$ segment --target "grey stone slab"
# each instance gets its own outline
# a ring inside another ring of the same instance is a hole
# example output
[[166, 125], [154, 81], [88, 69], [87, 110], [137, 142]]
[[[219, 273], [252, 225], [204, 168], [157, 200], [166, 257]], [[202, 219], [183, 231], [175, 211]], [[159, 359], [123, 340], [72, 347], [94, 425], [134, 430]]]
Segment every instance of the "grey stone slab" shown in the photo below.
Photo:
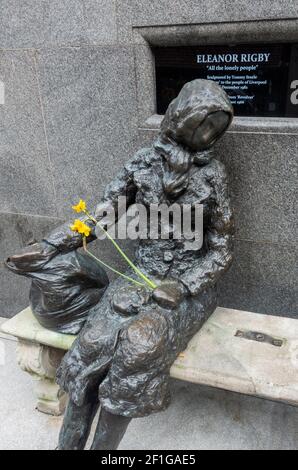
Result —
[[58, 219], [53, 218], [28, 216], [1, 213], [0, 238], [0, 283], [1, 287], [0, 304], [0, 316], [9, 318], [27, 306], [28, 306], [30, 281], [23, 277], [13, 274], [4, 267], [4, 260], [10, 255], [16, 252], [33, 239], [40, 240], [52, 228], [61, 223]]
[[[248, 117], [235, 116], [227, 134], [234, 133], [241, 133], [262, 134], [267, 133], [272, 135], [289, 134], [298, 135], [298, 120], [291, 118], [278, 118]], [[138, 129], [144, 133], [150, 132], [157, 134], [164, 115], [152, 114], [150, 116]]]
[[33, 213], [48, 216], [56, 216], [55, 194], [47, 149], [42, 112], [35, 70], [34, 57], [30, 52], [0, 52], [0, 78], [5, 86], [5, 104], [0, 105], [0, 138], [1, 144], [0, 149], [1, 181], [0, 190], [1, 210], [6, 212], [25, 213]]
[[[293, 405], [298, 407], [298, 379], [297, 372], [298, 364], [296, 358], [298, 351], [297, 339], [298, 335], [298, 319], [284, 318], [239, 310], [227, 309], [219, 307], [212, 315], [197, 334], [191, 339], [186, 349], [176, 360], [170, 370], [171, 377], [193, 383], [201, 384], [245, 394], [283, 402]], [[240, 337], [237, 332], [257, 332], [281, 340], [281, 345], [277, 347], [264, 341], [259, 341], [246, 338], [244, 333]]]
[[[20, 340], [25, 340], [31, 350], [36, 348], [36, 344], [49, 346], [52, 348], [64, 351], [68, 351], [71, 347], [76, 338], [74, 335], [62, 334], [49, 330], [40, 325], [39, 321], [35, 317], [30, 306], [26, 308], [9, 320], [3, 325], [0, 324], [0, 334], [10, 335], [10, 337]], [[27, 346], [24, 347], [26, 351]]]
[[232, 0], [215, 0], [204, 2], [193, 0], [176, 1], [168, 0], [154, 0], [149, 2], [145, 0], [125, 0], [118, 3], [118, 28], [120, 40], [128, 41], [132, 38], [131, 31], [132, 27], [170, 25], [193, 24], [236, 22], [269, 19], [274, 20], [292, 18], [297, 18], [297, 5], [295, 0], [291, 1], [282, 0], [273, 2], [267, 0], [263, 0], [258, 2], [249, 2], [242, 0], [236, 2]]
[[254, 117], [256, 116], [248, 117], [239, 117], [234, 117], [233, 122], [228, 132], [229, 133], [245, 133], [262, 134], [267, 133], [273, 135], [285, 134], [289, 134], [298, 135], [298, 120], [291, 118], [272, 118]]
[[116, 0], [87, 0], [83, 2], [79, 0], [69, 0], [65, 1], [55, 0], [1, 0], [0, 5], [1, 9], [0, 28], [0, 48], [29, 48], [52, 47], [67, 45], [110, 43], [115, 42], [117, 33], [116, 26]]
[[296, 135], [287, 135], [236, 133], [226, 134], [216, 148], [217, 155], [226, 165], [229, 176], [232, 204], [235, 210], [236, 232], [237, 238], [269, 242], [295, 244], [297, 237], [297, 218], [295, 212], [295, 208], [297, 204], [297, 161], [298, 143]]
[[298, 289], [272, 286], [259, 284], [249, 284], [243, 279], [236, 284], [224, 278], [219, 283], [219, 305], [226, 308], [241, 309], [259, 313], [289, 317], [298, 319], [298, 305], [297, 301], [298, 297]]
[[182, 23], [177, 25], [165, 24], [161, 26], [145, 26], [129, 27], [128, 25], [120, 27], [120, 40], [129, 40], [134, 42], [134, 44], [143, 44], [147, 41], [150, 45], [163, 47], [170, 46], [177, 46], [215, 44], [248, 43], [258, 43], [278, 41], [282, 35], [284, 41], [296, 42], [297, 38], [297, 18], [292, 18], [276, 20], [266, 18], [249, 21], [234, 21], [232, 17], [228, 22], [207, 22], [194, 24], [186, 23]]
[[137, 96], [138, 106], [139, 126], [142, 126], [148, 117], [154, 114], [156, 109], [155, 82], [155, 65], [153, 52], [148, 45], [139, 45], [134, 47], [135, 58], [136, 78]]
[[48, 135], [48, 141], [54, 172], [59, 214], [72, 218], [71, 204], [80, 197], [86, 199], [90, 207], [98, 202], [105, 186], [131, 156], [136, 149], [137, 128], [136, 95], [134, 67], [134, 57], [132, 49], [124, 47], [115, 48], [111, 47], [85, 47], [76, 49], [43, 50], [38, 56], [38, 67]]
[[236, 285], [245, 282], [250, 284], [274, 287], [278, 289], [298, 289], [297, 274], [297, 259], [298, 257], [297, 246], [293, 245], [265, 243], [242, 240], [235, 240], [234, 245], [234, 258], [233, 263], [230, 269], [225, 275], [226, 282]]

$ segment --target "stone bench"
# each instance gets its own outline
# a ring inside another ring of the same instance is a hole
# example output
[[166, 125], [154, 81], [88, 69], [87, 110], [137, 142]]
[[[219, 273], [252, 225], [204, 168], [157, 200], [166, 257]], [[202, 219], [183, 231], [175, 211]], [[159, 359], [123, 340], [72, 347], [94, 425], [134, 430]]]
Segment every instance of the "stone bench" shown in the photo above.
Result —
[[[294, 405], [298, 405], [298, 320], [222, 308], [217, 308], [213, 314], [200, 331], [191, 340], [186, 351], [180, 355], [171, 368], [171, 376], [178, 379], [250, 395], [253, 395]], [[21, 368], [37, 379], [35, 390], [37, 397], [37, 408], [42, 412], [55, 415], [63, 414], [67, 398], [55, 383], [55, 372], [63, 356], [75, 340], [74, 336], [55, 333], [41, 327], [32, 314], [31, 310], [28, 308], [1, 325], [2, 332], [18, 338], [17, 360]]]

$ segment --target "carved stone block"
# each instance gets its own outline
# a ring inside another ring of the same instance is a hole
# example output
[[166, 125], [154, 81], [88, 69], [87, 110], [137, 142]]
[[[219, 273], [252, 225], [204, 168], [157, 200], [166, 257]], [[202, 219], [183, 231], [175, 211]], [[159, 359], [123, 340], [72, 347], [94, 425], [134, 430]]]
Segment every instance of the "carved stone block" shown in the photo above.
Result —
[[55, 382], [56, 371], [66, 351], [25, 340], [19, 338], [17, 349], [17, 361], [22, 370], [29, 373], [35, 380], [34, 390], [37, 400], [37, 409], [44, 413], [59, 416], [64, 412], [67, 400], [67, 396]]

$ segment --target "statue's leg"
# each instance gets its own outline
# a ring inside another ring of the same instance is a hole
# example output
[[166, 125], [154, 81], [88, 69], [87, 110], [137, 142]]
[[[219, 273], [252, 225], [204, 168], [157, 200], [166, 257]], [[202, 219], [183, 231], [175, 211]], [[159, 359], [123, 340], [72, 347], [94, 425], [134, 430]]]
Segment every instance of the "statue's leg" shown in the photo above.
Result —
[[125, 416], [115, 415], [101, 408], [99, 419], [95, 433], [94, 439], [90, 450], [116, 450], [118, 447], [122, 439], [131, 420], [131, 418], [123, 417]]
[[95, 400], [91, 400], [79, 407], [73, 402], [69, 400], [59, 438], [59, 442], [57, 450], [84, 450], [90, 431], [91, 426], [99, 404]]

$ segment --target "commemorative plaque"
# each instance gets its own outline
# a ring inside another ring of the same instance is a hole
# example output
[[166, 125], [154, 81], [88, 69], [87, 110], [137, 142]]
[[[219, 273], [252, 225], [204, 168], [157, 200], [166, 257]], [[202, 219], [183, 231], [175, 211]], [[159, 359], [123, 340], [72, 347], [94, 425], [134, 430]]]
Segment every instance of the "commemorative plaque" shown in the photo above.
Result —
[[158, 114], [164, 114], [170, 102], [177, 96], [184, 84], [194, 79], [201, 78], [215, 81], [221, 85], [228, 94], [234, 108], [236, 116], [285, 117], [298, 117], [298, 44], [262, 44], [227, 45], [171, 47], [159, 47], [154, 49], [156, 65], [156, 78], [157, 110]]

